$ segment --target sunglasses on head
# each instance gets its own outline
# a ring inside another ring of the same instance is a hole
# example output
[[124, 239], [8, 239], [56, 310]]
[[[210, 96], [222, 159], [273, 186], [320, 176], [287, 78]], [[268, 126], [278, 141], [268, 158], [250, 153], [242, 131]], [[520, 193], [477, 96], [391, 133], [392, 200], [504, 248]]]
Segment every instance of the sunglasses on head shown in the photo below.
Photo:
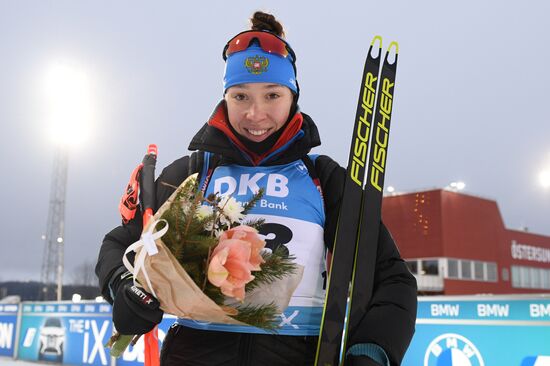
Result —
[[229, 55], [234, 53], [246, 50], [250, 45], [253, 40], [257, 40], [260, 46], [265, 52], [280, 55], [278, 56], [286, 57], [291, 56], [293, 65], [295, 63], [296, 57], [292, 49], [286, 41], [271, 32], [266, 31], [248, 30], [250, 31], [245, 31], [238, 34], [230, 40], [228, 42], [224, 48], [222, 56], [225, 61]]

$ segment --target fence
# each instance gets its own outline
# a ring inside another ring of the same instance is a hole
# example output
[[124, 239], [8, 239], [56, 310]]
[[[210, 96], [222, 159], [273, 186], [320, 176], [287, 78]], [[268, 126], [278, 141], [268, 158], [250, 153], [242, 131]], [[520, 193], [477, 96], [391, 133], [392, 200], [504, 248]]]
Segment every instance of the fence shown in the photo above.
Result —
[[[521, 366], [550, 366], [550, 295], [511, 295], [507, 296], [456, 296], [420, 297], [415, 335], [403, 361], [403, 366], [469, 365], [473, 366], [498, 365]], [[138, 342], [135, 347], [129, 347], [120, 359], [112, 359], [104, 345], [112, 333], [111, 307], [108, 303], [85, 302], [24, 302], [18, 305], [0, 304], [0, 356], [31, 361], [42, 360], [74, 365], [99, 365], [122, 366], [143, 364], [143, 341]], [[166, 315], [159, 327], [159, 338], [161, 342], [175, 318]]]

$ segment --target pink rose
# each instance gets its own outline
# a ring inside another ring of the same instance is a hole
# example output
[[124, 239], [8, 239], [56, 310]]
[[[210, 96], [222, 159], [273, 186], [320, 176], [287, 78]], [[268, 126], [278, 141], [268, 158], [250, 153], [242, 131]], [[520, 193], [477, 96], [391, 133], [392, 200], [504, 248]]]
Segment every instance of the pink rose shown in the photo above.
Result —
[[249, 226], [244, 225], [240, 225], [233, 228], [222, 233], [219, 239], [220, 245], [223, 240], [230, 239], [234, 239], [248, 242], [251, 246], [251, 252], [249, 260], [250, 265], [252, 265], [251, 270], [256, 271], [261, 270], [260, 265], [265, 262], [262, 257], [260, 253], [265, 246], [265, 241], [260, 238], [257, 233], [257, 230]]
[[255, 278], [250, 272], [261, 270], [260, 266], [264, 261], [260, 254], [265, 245], [265, 241], [260, 239], [255, 229], [245, 225], [241, 225], [233, 228], [225, 232], [220, 236], [218, 245], [214, 248], [208, 268], [208, 280], [214, 285], [221, 288], [222, 293], [227, 296], [235, 298], [242, 301], [245, 295], [245, 285]]

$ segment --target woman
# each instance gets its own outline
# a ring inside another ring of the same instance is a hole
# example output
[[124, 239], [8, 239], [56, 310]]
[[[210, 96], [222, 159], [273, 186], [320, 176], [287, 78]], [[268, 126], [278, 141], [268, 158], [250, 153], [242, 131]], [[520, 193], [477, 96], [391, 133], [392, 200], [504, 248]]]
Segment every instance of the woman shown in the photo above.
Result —
[[[187, 176], [198, 171], [206, 193], [232, 194], [237, 200], [247, 201], [258, 188], [263, 187], [266, 194], [250, 213], [263, 217], [266, 221], [259, 232], [266, 236], [266, 246], [272, 249], [283, 245], [305, 268], [303, 278], [281, 318], [277, 334], [268, 334], [256, 328], [218, 324], [208, 324], [182, 319], [172, 326], [163, 343], [160, 362], [165, 365], [313, 365], [325, 293], [326, 257], [333, 243], [346, 172], [327, 156], [307, 156], [311, 149], [321, 143], [314, 121], [298, 108], [299, 87], [296, 78], [295, 53], [284, 39], [283, 27], [272, 15], [256, 11], [251, 20], [251, 30], [238, 34], [229, 41], [223, 51], [225, 63], [224, 97], [208, 121], [192, 140], [189, 149], [199, 151], [176, 161], [163, 170], [157, 181], [157, 202], [160, 206]], [[381, 224], [373, 298], [367, 311], [357, 329], [351, 329], [347, 359], [350, 365], [399, 365], [412, 336], [416, 313], [416, 282], [405, 266], [387, 229]], [[161, 320], [163, 314], [156, 302], [141, 302], [139, 290], [132, 286], [132, 278], [122, 265], [121, 257], [127, 246], [138, 240], [142, 229], [139, 214], [136, 219], [111, 231], [104, 239], [96, 269], [104, 297], [113, 303], [113, 321], [122, 334], [141, 334], [148, 331]]]

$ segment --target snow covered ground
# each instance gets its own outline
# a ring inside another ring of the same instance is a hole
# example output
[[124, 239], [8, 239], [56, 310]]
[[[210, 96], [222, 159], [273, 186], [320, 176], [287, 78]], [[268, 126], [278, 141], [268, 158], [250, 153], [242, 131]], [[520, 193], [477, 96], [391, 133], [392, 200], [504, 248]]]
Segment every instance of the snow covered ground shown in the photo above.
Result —
[[54, 365], [50, 363], [38, 362], [31, 362], [27, 361], [15, 360], [9, 357], [0, 357], [0, 366], [30, 366], [50, 365]]

